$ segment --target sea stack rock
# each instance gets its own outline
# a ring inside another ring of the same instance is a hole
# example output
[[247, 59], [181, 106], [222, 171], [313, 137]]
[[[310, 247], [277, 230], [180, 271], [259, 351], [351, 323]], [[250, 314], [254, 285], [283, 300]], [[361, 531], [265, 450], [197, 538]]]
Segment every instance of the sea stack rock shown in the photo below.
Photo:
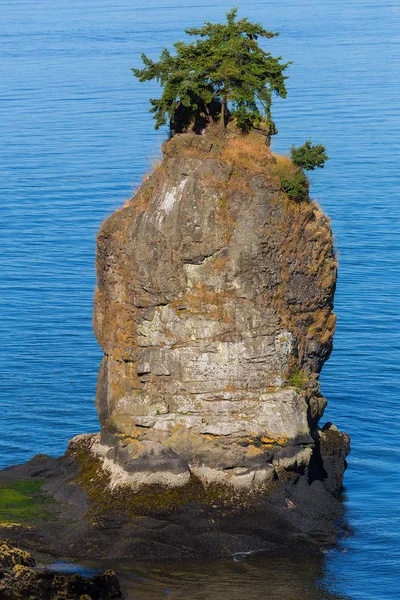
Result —
[[[289, 162], [272, 154], [261, 135], [222, 134], [214, 128], [201, 135], [188, 133], [176, 136], [164, 144], [162, 161], [144, 181], [135, 196], [103, 223], [97, 239], [97, 288], [95, 297], [94, 330], [104, 353], [98, 380], [97, 407], [102, 428], [101, 435], [91, 439], [91, 448], [110, 475], [110, 486], [127, 485], [137, 490], [143, 485], [155, 484], [169, 488], [186, 486], [194, 477], [205, 489], [212, 484], [251, 493], [266, 493], [293, 474], [321, 480], [333, 495], [340, 489], [349, 440], [333, 426], [320, 430], [318, 424], [327, 403], [319, 390], [318, 376], [331, 351], [336, 319], [332, 309], [337, 269], [329, 220], [310, 199], [295, 204], [281, 189], [277, 172]], [[328, 448], [325, 459], [321, 448]]]
[[[329, 220], [308, 196], [295, 203], [281, 190], [282, 178], [294, 173], [289, 159], [272, 155], [262, 136], [209, 128], [204, 135], [179, 134], [163, 145], [163, 160], [144, 181], [136, 195], [102, 225], [97, 242], [97, 287], [95, 299], [94, 328], [104, 354], [98, 378], [97, 403], [101, 426], [100, 434], [80, 435], [70, 441], [66, 455], [56, 459], [41, 454], [24, 464], [0, 472], [0, 485], [24, 490], [36, 507], [31, 522], [22, 511], [20, 522], [0, 526], [0, 535], [32, 549], [58, 556], [98, 559], [157, 559], [219, 557], [248, 552], [319, 548], [336, 540], [342, 511], [339, 499], [350, 439], [332, 424], [318, 425], [327, 401], [320, 394], [318, 375], [331, 350], [335, 323], [333, 300], [337, 269]], [[31, 497], [28, 490], [39, 490]]]

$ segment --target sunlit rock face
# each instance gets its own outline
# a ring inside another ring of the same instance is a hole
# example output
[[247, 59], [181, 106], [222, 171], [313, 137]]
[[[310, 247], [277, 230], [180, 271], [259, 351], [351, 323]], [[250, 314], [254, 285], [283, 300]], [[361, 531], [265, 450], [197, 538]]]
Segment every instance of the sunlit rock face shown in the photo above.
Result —
[[261, 137], [229, 135], [223, 137], [211, 132], [201, 137], [190, 133], [176, 136], [163, 146], [163, 158], [132, 199], [102, 225], [97, 242], [97, 287], [95, 299], [94, 330], [104, 353], [98, 381], [97, 406], [103, 431], [97, 451], [123, 482], [184, 485], [193, 474], [206, 483], [223, 482], [252, 489], [274, 479], [281, 468], [307, 468], [313, 451], [318, 423], [326, 403], [319, 391], [318, 375], [331, 350], [335, 321], [332, 307], [337, 272], [329, 220], [313, 202], [293, 203], [282, 193], [275, 173], [276, 161]]

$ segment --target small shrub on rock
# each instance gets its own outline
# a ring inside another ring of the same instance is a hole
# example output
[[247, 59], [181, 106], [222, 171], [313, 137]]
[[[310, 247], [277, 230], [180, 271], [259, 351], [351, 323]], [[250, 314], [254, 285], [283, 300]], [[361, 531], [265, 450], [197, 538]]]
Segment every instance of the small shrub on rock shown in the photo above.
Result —
[[279, 178], [281, 188], [287, 195], [289, 199], [295, 202], [300, 202], [308, 199], [309, 182], [307, 177], [300, 167], [297, 166], [292, 163], [289, 158], [285, 157], [276, 156], [277, 161], [275, 165], [272, 169], [273, 174]]
[[290, 199], [296, 202], [300, 202], [306, 198], [308, 194], [309, 186], [309, 182], [307, 177], [301, 169], [294, 169], [285, 175], [281, 176], [281, 184], [282, 188], [286, 193]]
[[292, 144], [291, 151], [291, 158], [294, 165], [306, 170], [313, 170], [316, 168], [323, 168], [325, 163], [328, 159], [326, 152], [326, 148], [322, 145], [312, 145], [311, 140], [307, 140], [302, 146], [296, 147]]
[[309, 382], [309, 378], [308, 374], [303, 371], [299, 369], [296, 369], [292, 374], [288, 381], [290, 385], [296, 388], [301, 390], [306, 388]]

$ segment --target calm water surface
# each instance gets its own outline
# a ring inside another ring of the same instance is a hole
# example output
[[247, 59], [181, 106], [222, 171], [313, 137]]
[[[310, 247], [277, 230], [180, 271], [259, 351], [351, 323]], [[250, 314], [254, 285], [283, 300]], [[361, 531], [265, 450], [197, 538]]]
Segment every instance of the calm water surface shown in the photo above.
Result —
[[[0, 0], [0, 155], [1, 207], [0, 232], [1, 256], [0, 295], [1, 467], [25, 460], [38, 452], [60, 455], [73, 434], [98, 430], [94, 401], [96, 376], [101, 354], [91, 331], [92, 298], [95, 284], [94, 269], [95, 234], [102, 220], [129, 197], [157, 153], [166, 132], [154, 132], [146, 98], [158, 94], [155, 85], [139, 85], [128, 70], [138, 63], [141, 50], [157, 59], [161, 48], [180, 38], [183, 27], [200, 25], [205, 19], [220, 20], [233, 3], [224, 1], [157, 0], [143, 4], [135, 0]], [[400, 6], [397, 0], [271, 0], [267, 2], [236, 0], [242, 15], [262, 22], [282, 34], [268, 43], [270, 51], [296, 63], [290, 67], [289, 99], [275, 104], [275, 118], [280, 132], [274, 142], [274, 150], [287, 153], [292, 143], [301, 144], [309, 137], [327, 146], [330, 160], [323, 171], [313, 174], [313, 194], [332, 219], [339, 254], [340, 270], [335, 306], [338, 322], [334, 351], [322, 374], [323, 390], [329, 401], [326, 417], [351, 434], [353, 449], [346, 478], [346, 511], [355, 534], [321, 557], [264, 557], [205, 565], [117, 565], [133, 599], [225, 599], [319, 600], [333, 598], [372, 600], [400, 598], [400, 450], [399, 446], [400, 310], [400, 206], [398, 175], [400, 127], [399, 89], [400, 41]]]

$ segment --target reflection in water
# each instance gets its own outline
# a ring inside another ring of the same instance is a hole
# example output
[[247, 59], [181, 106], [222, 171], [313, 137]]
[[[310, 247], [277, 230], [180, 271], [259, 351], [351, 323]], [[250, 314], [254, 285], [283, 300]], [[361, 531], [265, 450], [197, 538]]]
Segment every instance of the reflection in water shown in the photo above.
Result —
[[325, 562], [326, 554], [297, 555], [291, 554], [267, 556], [237, 557], [223, 561], [201, 562], [142, 563], [130, 562], [103, 564], [102, 568], [112, 568], [117, 572], [122, 588], [127, 600], [292, 600], [351, 600], [349, 596], [330, 593], [323, 581], [325, 577]]

